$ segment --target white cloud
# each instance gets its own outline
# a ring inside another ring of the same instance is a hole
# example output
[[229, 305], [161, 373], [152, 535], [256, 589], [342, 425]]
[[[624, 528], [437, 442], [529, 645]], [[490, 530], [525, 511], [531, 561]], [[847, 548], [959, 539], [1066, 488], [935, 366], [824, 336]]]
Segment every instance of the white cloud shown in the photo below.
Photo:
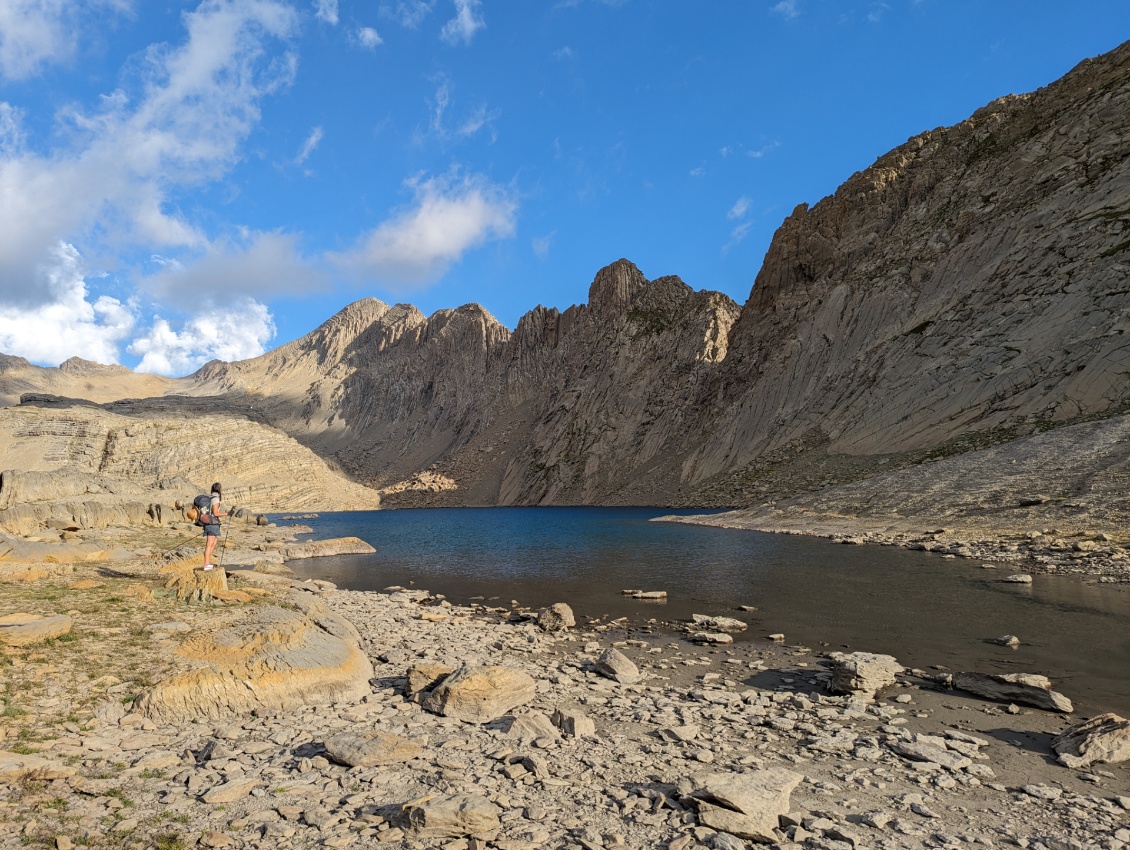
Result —
[[575, 58], [575, 52], [571, 46], [564, 46], [554, 51], [553, 56], [555, 59], [562, 60], [570, 60]]
[[356, 37], [359, 44], [366, 49], [374, 49], [384, 42], [377, 30], [371, 27], [360, 27], [357, 32]]
[[77, 356], [103, 363], [118, 363], [120, 343], [133, 331], [135, 319], [132, 305], [123, 305], [119, 300], [104, 296], [90, 301], [80, 254], [71, 244], [58, 244], [49, 261], [40, 272], [52, 297], [48, 303], [23, 306], [9, 306], [0, 312], [0, 350], [26, 358], [37, 363], [55, 365], [73, 356]]
[[442, 40], [452, 45], [465, 44], [470, 44], [476, 32], [486, 26], [481, 14], [481, 0], [453, 0], [456, 12], [455, 17], [448, 21], [443, 27], [440, 34]]
[[230, 304], [233, 299], [247, 297], [264, 298], [283, 293], [309, 292], [325, 285], [325, 274], [312, 267], [300, 254], [297, 235], [278, 232], [256, 232], [247, 234], [241, 243], [235, 244], [225, 241], [212, 242], [200, 256], [186, 262], [154, 256], [154, 261], [162, 267], [154, 274], [142, 281], [142, 287], [157, 298], [182, 304], [189, 300], [197, 304], [219, 305]]
[[751, 205], [751, 201], [749, 197], [742, 195], [735, 203], [727, 214], [727, 218], [732, 220], [743, 218], [749, 211]]
[[461, 177], [451, 174], [425, 180], [418, 178], [406, 182], [416, 195], [413, 206], [400, 212], [360, 238], [352, 250], [327, 256], [329, 260], [349, 274], [359, 277], [372, 277], [391, 285], [422, 285], [437, 279], [469, 250], [489, 240], [513, 236], [517, 204], [503, 189], [478, 176]]
[[156, 317], [150, 330], [131, 344], [128, 351], [142, 358], [135, 370], [168, 375], [187, 375], [213, 358], [228, 361], [247, 359], [264, 353], [276, 330], [271, 314], [266, 306], [250, 298], [246, 298], [226, 308], [215, 307], [201, 312], [185, 321], [179, 332], [165, 319]]
[[74, 56], [82, 27], [91, 24], [104, 26], [106, 12], [121, 14], [130, 12], [132, 5], [131, 0], [87, 0], [80, 2], [73, 0], [0, 0], [0, 75], [10, 79], [25, 79], [36, 74], [48, 65], [70, 61]]
[[753, 222], [748, 220], [740, 223], [732, 229], [729, 241], [724, 245], [722, 250], [724, 254], [744, 240], [752, 226]]
[[689, 171], [689, 176], [697, 178], [702, 178], [706, 174], [706, 170], [704, 166], [699, 166]]
[[773, 141], [755, 150], [748, 151], [747, 156], [754, 158], [761, 158], [781, 146], [779, 141]]
[[416, 29], [431, 12], [436, 0], [401, 0], [394, 8], [386, 6], [381, 7], [381, 14], [395, 19], [403, 26], [410, 29]]
[[536, 237], [531, 240], [531, 247], [533, 252], [538, 258], [543, 260], [547, 259], [549, 254], [556, 231], [554, 231], [544, 236]]
[[304, 142], [294, 161], [296, 165], [302, 165], [314, 151], [324, 137], [324, 132], [322, 126], [316, 126], [312, 130]]
[[868, 22], [873, 23], [880, 23], [886, 12], [890, 10], [890, 6], [883, 2], [879, 2], [872, 5], [867, 17]]
[[[501, 117], [501, 111], [497, 109], [491, 110], [484, 105], [480, 105], [456, 130], [457, 135], [465, 137], [473, 136], [484, 127], [492, 127], [494, 121]], [[492, 140], [494, 135], [492, 130]]]
[[[485, 105], [480, 105], [463, 119], [453, 131], [449, 130], [445, 119], [452, 102], [452, 89], [447, 81], [443, 79], [437, 87], [434, 99], [429, 102], [430, 111], [429, 126], [432, 136], [441, 141], [449, 141], [455, 139], [468, 138], [476, 134], [485, 127], [491, 130], [492, 142], [495, 137], [493, 123], [502, 115], [499, 109], [490, 109]], [[421, 142], [422, 138], [419, 133], [416, 141]]]
[[[240, 158], [240, 145], [258, 122], [260, 100], [294, 78], [294, 57], [268, 58], [265, 50], [270, 39], [286, 39], [296, 30], [298, 18], [293, 8], [277, 0], [204, 0], [196, 10], [182, 15], [188, 38], [178, 47], [159, 45], [147, 50], [138, 92], [116, 91], [102, 98], [99, 109], [86, 113], [76, 106], [61, 115], [68, 146], [47, 153], [25, 152], [8, 144], [0, 155], [0, 303], [46, 303], [54, 298], [35, 270], [48, 259], [61, 240], [76, 245], [86, 254], [115, 251], [125, 245], [200, 247], [208, 240], [175, 210], [175, 190], [219, 178]], [[19, 137], [9, 129], [5, 138]]]
[[0, 156], [6, 158], [15, 156], [22, 152], [24, 145], [24, 134], [22, 126], [22, 111], [5, 102], [0, 102]]
[[315, 8], [315, 14], [317, 18], [331, 25], [337, 25], [339, 21], [339, 5], [338, 0], [315, 0], [314, 4]]
[[796, 19], [800, 14], [798, 0], [781, 0], [769, 9], [771, 12], [779, 15], [787, 20]]

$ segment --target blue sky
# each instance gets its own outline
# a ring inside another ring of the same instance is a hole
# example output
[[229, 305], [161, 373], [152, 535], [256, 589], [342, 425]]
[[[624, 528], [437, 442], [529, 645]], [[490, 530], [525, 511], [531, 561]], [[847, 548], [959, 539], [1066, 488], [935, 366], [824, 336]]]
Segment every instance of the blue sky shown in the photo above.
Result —
[[1107, 0], [867, 0], [570, 0], [543, 2], [488, 0], [0, 0], [0, 350], [51, 366], [72, 355], [170, 374], [187, 374], [210, 358], [247, 358], [304, 334], [352, 300], [370, 295], [431, 311], [477, 301], [509, 327], [537, 303], [561, 308], [584, 301], [595, 270], [621, 256], [633, 260], [649, 278], [675, 273], [696, 289], [718, 289], [744, 303], [775, 227], [799, 203], [817, 201], [883, 153], [923, 130], [958, 122], [995, 97], [1034, 90], [1130, 36], [1130, 3]]

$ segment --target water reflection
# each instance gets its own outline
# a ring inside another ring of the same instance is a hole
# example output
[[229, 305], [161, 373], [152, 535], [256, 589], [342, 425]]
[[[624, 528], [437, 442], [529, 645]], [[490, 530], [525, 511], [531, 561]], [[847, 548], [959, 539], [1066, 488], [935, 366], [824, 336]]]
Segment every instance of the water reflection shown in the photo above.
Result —
[[[410, 582], [459, 600], [484, 595], [536, 606], [567, 600], [581, 616], [604, 614], [681, 619], [696, 613], [735, 615], [737, 605], [756, 605], [757, 612], [736, 614], [752, 624], [745, 640], [783, 631], [791, 642], [891, 653], [910, 666], [1047, 674], [1085, 710], [1091, 707], [1130, 713], [1130, 634], [1127, 630], [1130, 595], [1119, 587], [1091, 585], [1068, 577], [1038, 576], [1033, 586], [1001, 583], [1015, 568], [984, 569], [980, 563], [889, 547], [837, 545], [821, 539], [647, 521], [670, 510], [631, 508], [484, 508], [390, 511], [326, 514], [311, 522], [318, 537], [357, 535], [378, 548], [377, 555], [315, 560], [297, 566], [303, 575], [326, 578], [351, 589], [370, 590]], [[661, 607], [623, 598], [621, 589], [667, 590], [670, 601]], [[1017, 635], [1023, 643], [1016, 651], [984, 642], [1007, 633]]]

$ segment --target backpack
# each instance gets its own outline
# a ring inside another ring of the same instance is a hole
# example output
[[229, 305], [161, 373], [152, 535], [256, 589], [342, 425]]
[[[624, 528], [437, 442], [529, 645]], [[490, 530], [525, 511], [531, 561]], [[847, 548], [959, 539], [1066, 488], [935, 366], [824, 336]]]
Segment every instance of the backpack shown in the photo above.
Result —
[[218, 519], [211, 515], [211, 494], [203, 494], [195, 497], [192, 506], [187, 510], [186, 515], [190, 521], [194, 521], [197, 526], [204, 526], [217, 523]]

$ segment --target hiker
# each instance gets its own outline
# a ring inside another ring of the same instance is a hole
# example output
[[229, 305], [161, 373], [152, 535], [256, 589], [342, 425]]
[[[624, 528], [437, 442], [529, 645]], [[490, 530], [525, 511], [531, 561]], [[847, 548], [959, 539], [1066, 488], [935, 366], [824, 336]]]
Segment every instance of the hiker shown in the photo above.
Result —
[[220, 509], [220, 503], [222, 492], [221, 483], [217, 482], [211, 486], [210, 505], [205, 516], [209, 521], [204, 524], [205, 549], [203, 570], [211, 570], [216, 567], [212, 562], [212, 556], [220, 534], [220, 518], [230, 515]]

